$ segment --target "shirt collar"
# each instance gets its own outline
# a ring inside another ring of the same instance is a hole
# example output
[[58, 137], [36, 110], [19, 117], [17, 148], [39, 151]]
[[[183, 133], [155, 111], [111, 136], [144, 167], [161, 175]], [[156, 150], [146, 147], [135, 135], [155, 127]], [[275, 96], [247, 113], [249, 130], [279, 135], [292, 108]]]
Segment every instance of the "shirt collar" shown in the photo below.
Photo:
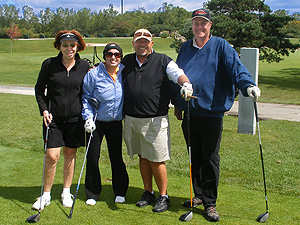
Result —
[[[136, 60], [140, 68], [142, 65], [144, 64], [140, 62], [137, 57], [137, 53], [136, 56]], [[152, 47], [151, 53], [151, 55], [154, 51]], [[148, 54], [148, 56], [147, 59], [149, 56]]]
[[193, 47], [200, 49], [202, 49], [206, 44], [212, 36], [211, 34], [208, 40], [204, 45], [204, 46], [201, 47], [201, 48], [197, 45], [195, 37], [193, 37]]

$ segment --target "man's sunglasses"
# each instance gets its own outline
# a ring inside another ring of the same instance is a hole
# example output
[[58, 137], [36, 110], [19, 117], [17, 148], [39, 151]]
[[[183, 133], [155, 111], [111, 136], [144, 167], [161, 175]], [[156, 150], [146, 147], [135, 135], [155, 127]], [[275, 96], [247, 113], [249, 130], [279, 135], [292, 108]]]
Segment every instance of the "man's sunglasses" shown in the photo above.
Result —
[[62, 47], [66, 48], [70, 46], [72, 48], [73, 48], [78, 44], [74, 43], [68, 44], [64, 43], [63, 42]]
[[104, 55], [106, 55], [106, 57], [112, 58], [110, 57], [115, 56], [115, 58], [121, 58], [121, 56], [122, 56], [120, 52], [116, 53], [108, 52]]
[[146, 32], [138, 32], [134, 34], [134, 37], [139, 37], [141, 36], [150, 37], [151, 39], [152, 35], [150, 33]]

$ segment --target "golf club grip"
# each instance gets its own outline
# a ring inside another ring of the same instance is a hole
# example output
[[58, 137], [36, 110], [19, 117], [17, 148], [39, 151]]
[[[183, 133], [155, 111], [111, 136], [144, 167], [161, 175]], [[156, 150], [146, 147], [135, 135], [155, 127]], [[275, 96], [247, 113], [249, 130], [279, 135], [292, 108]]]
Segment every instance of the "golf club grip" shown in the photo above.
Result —
[[255, 100], [253, 103], [254, 104], [254, 108], [256, 120], [257, 124], [259, 121], [258, 116], [257, 103]]

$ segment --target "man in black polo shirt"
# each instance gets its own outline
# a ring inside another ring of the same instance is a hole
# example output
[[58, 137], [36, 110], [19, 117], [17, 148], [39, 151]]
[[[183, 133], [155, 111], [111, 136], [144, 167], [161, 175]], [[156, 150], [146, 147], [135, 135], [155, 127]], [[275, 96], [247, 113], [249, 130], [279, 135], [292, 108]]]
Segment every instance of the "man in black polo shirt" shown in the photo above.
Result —
[[124, 126], [124, 139], [128, 149], [128, 153], [132, 158], [134, 154], [138, 154], [140, 170], [145, 190], [140, 200], [135, 204], [139, 207], [144, 207], [156, 200], [152, 185], [153, 176], [159, 190], [159, 197], [153, 209], [154, 212], [165, 212], [171, 204], [167, 192], [167, 170], [164, 162], [170, 159], [170, 151], [171, 147], [170, 140], [170, 132], [168, 114], [170, 99], [170, 80], [182, 86], [181, 92], [185, 96], [192, 95], [193, 91], [192, 86], [182, 70], [178, 68], [177, 64], [168, 56], [154, 52], [153, 47], [152, 35], [147, 29], [140, 29], [135, 32], [132, 44], [136, 52], [125, 56], [121, 63], [126, 65], [122, 72], [124, 89], [124, 111], [125, 115]]

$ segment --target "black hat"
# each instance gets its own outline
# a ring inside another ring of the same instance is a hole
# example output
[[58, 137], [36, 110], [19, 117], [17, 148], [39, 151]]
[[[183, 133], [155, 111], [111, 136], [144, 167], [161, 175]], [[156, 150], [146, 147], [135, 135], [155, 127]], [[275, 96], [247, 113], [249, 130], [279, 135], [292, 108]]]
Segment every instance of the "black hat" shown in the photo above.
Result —
[[118, 44], [114, 43], [108, 43], [105, 47], [103, 51], [103, 59], [105, 59], [105, 56], [108, 51], [112, 49], [114, 49], [118, 50], [121, 54], [121, 59], [123, 55], [122, 53], [122, 49]]
[[202, 18], [207, 20], [208, 21], [212, 20], [211, 19], [211, 17], [209, 11], [208, 11], [204, 9], [198, 9], [194, 11], [193, 10], [192, 16], [192, 20], [196, 18]]
[[64, 33], [66, 34], [62, 34], [60, 37], [60, 43], [64, 41], [70, 41], [68, 40], [73, 41], [77, 41], [78, 43], [78, 38], [75, 34], [71, 33]]

